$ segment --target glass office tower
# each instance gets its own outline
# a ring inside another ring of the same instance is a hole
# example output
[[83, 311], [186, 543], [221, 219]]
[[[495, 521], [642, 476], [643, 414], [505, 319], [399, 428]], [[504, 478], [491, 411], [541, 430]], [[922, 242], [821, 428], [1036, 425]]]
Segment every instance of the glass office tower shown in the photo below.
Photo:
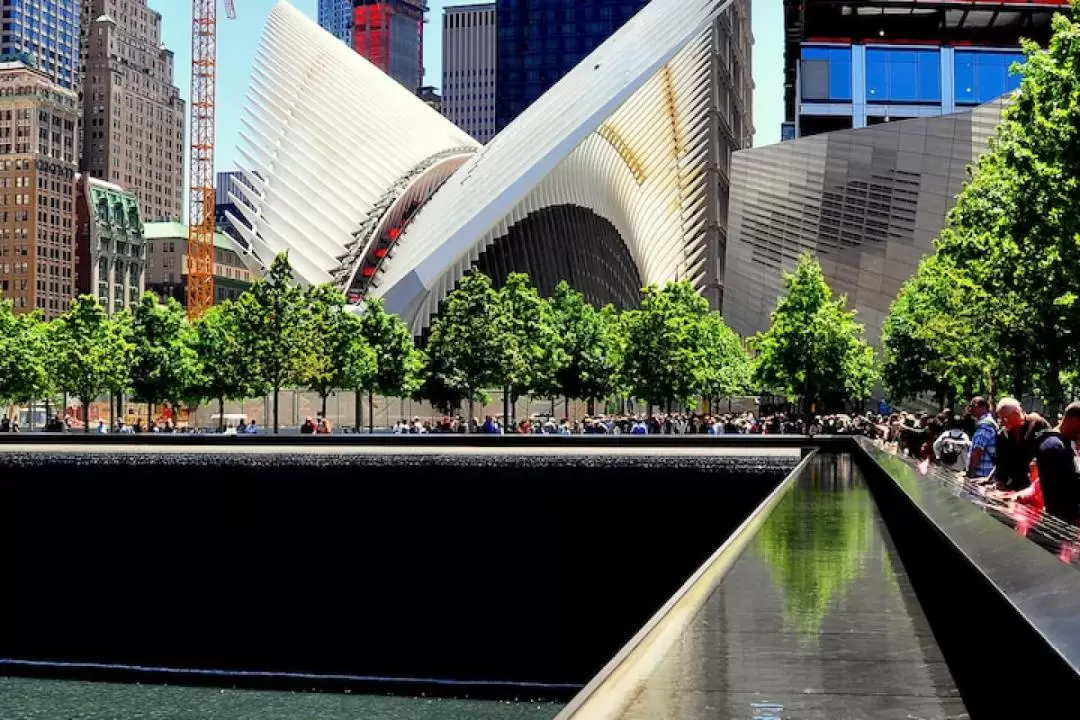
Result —
[[0, 59], [18, 59], [44, 72], [58, 85], [67, 89], [75, 89], [78, 80], [80, 5], [79, 0], [0, 0], [0, 14], [3, 20], [0, 36]]
[[497, 0], [497, 10], [496, 129], [501, 130], [635, 14], [649, 0]]

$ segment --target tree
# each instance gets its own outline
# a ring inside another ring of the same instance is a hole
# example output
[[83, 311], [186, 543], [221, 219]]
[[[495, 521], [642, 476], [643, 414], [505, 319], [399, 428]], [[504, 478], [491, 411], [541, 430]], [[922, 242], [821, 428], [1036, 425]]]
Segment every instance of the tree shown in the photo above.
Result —
[[152, 407], [166, 400], [175, 410], [198, 377], [199, 357], [194, 348], [195, 336], [182, 307], [173, 297], [161, 304], [153, 293], [145, 292], [131, 314], [131, 342], [134, 347], [131, 375], [131, 388], [136, 398], [148, 403], [148, 422], [152, 422]]
[[193, 347], [199, 359], [199, 373], [188, 394], [198, 400], [210, 399], [218, 401], [219, 431], [224, 431], [224, 408], [226, 400], [246, 397], [254, 393], [252, 389], [253, 382], [247, 349], [243, 343], [237, 306], [227, 300], [221, 304], [211, 307], [193, 323], [194, 338]]
[[550, 300], [556, 337], [561, 351], [556, 359], [553, 394], [561, 394], [565, 399], [590, 400], [611, 396], [618, 391], [623, 359], [623, 345], [618, 314], [610, 305], [599, 311], [588, 303], [583, 294], [572, 289], [564, 280], [557, 284]]
[[56, 387], [63, 391], [71, 393], [80, 400], [84, 411], [85, 431], [89, 433], [89, 408], [96, 398], [128, 377], [134, 351], [134, 347], [125, 336], [123, 329], [115, 322], [109, 319], [95, 296], [84, 295], [75, 299], [67, 313], [50, 323], [52, 371]]
[[[365, 337], [362, 318], [352, 312], [344, 311], [338, 313], [331, 328], [331, 353], [335, 365], [334, 381], [335, 386], [344, 390], [351, 390], [355, 393], [357, 417], [356, 426], [358, 432], [361, 425], [359, 414], [361, 394], [374, 386], [378, 371], [378, 356]], [[325, 402], [323, 409], [325, 415]]]
[[[419, 373], [425, 360], [414, 344], [412, 334], [398, 316], [386, 312], [380, 299], [371, 298], [366, 300], [360, 317], [362, 336], [376, 355], [376, 372], [367, 384], [350, 384], [355, 391], [367, 390], [369, 411], [368, 418], [370, 433], [374, 428], [373, 397], [376, 392], [388, 397], [405, 397], [420, 385]], [[357, 416], [361, 406], [357, 397]], [[358, 416], [357, 424], [358, 430], [360, 425]]]
[[497, 332], [503, 339], [499, 361], [501, 378], [504, 389], [504, 417], [508, 423], [517, 398], [522, 391], [550, 393], [553, 387], [556, 370], [562, 362], [562, 352], [556, 331], [555, 317], [550, 303], [543, 299], [524, 273], [510, 273], [498, 294], [501, 313]]
[[275, 257], [266, 276], [255, 281], [236, 303], [242, 343], [248, 350], [255, 379], [260, 390], [269, 389], [273, 396], [273, 433], [279, 432], [279, 399], [281, 388], [299, 382], [303, 364], [309, 356], [312, 339], [308, 324], [308, 307], [303, 293], [292, 277], [292, 271], [286, 252]]
[[746, 391], [751, 383], [752, 367], [740, 337], [726, 324], [719, 312], [710, 312], [701, 319], [702, 329], [706, 351], [706, 369], [701, 388], [701, 395], [709, 400], [721, 397], [729, 397]]
[[952, 262], [977, 286], [988, 290], [972, 308], [979, 319], [978, 330], [1017, 395], [1036, 385], [1052, 407], [1063, 402], [1062, 374], [1077, 361], [1076, 340], [1080, 331], [1080, 304], [1074, 285], [1080, 266], [1080, 136], [1080, 25], [1059, 14], [1052, 20], [1053, 35], [1045, 52], [1028, 41], [1019, 92], [1004, 112], [1002, 122], [988, 152], [980, 158], [936, 242], [937, 252]]
[[863, 327], [855, 321], [856, 312], [847, 310], [845, 297], [834, 299], [818, 262], [809, 255], [803, 255], [794, 273], [784, 275], [786, 294], [781, 298], [771, 316], [769, 330], [754, 337], [752, 342], [757, 354], [753, 378], [759, 386], [784, 393], [790, 398], [801, 397], [807, 415], [816, 401], [849, 398], [861, 399], [870, 394], [874, 384], [874, 351], [864, 338]]
[[319, 395], [323, 417], [326, 413], [328, 396], [339, 387], [339, 380], [336, 354], [340, 340], [337, 334], [341, 316], [344, 312], [345, 299], [342, 293], [330, 284], [323, 284], [309, 289], [305, 296], [307, 307], [306, 315], [308, 340], [304, 345], [305, 353], [299, 372], [299, 382]]
[[668, 282], [663, 288], [647, 287], [639, 309], [624, 313], [626, 332], [625, 377], [633, 395], [651, 405], [666, 402], [685, 403], [700, 395], [709, 375], [709, 348], [702, 320], [709, 312], [707, 301], [697, 293], [688, 281]]
[[482, 273], [472, 272], [465, 276], [445, 300], [441, 311], [432, 324], [427, 346], [430, 367], [437, 368], [446, 386], [463, 394], [468, 402], [469, 419], [474, 418], [474, 404], [481, 390], [498, 384], [502, 377], [499, 366], [505, 340], [499, 331], [504, 322], [498, 292], [493, 289], [490, 279]]
[[980, 324], [976, 310], [985, 303], [985, 292], [949, 259], [942, 255], [933, 255], [923, 260], [914, 276], [905, 283], [882, 324], [882, 346], [883, 350], [882, 381], [890, 397], [896, 400], [913, 397], [920, 393], [931, 392], [936, 394], [942, 407], [951, 406], [958, 393], [986, 387], [986, 372], [991, 369], [991, 353], [978, 329]]
[[43, 322], [41, 313], [37, 311], [15, 316], [10, 301], [0, 301], [0, 408], [10, 403], [31, 402], [48, 394], [51, 380], [48, 363], [49, 354], [47, 325]]

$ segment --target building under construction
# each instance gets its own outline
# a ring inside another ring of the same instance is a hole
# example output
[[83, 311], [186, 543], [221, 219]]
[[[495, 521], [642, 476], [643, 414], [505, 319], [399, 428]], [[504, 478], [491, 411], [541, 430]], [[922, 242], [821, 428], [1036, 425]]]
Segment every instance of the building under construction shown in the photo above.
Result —
[[353, 0], [352, 48], [414, 93], [423, 84], [423, 29], [428, 8], [423, 0]]

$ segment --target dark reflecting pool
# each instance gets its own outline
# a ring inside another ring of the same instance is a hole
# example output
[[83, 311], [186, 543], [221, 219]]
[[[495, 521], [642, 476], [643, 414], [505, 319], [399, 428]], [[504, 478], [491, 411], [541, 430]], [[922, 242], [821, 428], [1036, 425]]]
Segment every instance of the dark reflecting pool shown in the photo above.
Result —
[[167, 720], [550, 720], [561, 706], [549, 703], [501, 702], [327, 694], [292, 693], [40, 680], [0, 678], [0, 718], [8, 720]]

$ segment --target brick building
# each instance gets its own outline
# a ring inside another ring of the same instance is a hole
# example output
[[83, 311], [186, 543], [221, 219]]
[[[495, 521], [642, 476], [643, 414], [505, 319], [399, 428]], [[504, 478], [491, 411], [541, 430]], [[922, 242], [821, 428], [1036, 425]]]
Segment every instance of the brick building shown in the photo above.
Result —
[[0, 295], [12, 301], [17, 313], [40, 309], [50, 318], [63, 312], [74, 293], [75, 275], [75, 185], [77, 142], [77, 98], [74, 92], [56, 85], [46, 73], [17, 62], [0, 62]]
[[161, 45], [161, 14], [147, 7], [146, 0], [83, 0], [80, 39], [81, 98], [83, 105], [83, 153], [80, 167], [91, 175], [133, 191], [146, 220], [180, 221], [184, 213], [185, 104], [173, 82], [174, 54]]

